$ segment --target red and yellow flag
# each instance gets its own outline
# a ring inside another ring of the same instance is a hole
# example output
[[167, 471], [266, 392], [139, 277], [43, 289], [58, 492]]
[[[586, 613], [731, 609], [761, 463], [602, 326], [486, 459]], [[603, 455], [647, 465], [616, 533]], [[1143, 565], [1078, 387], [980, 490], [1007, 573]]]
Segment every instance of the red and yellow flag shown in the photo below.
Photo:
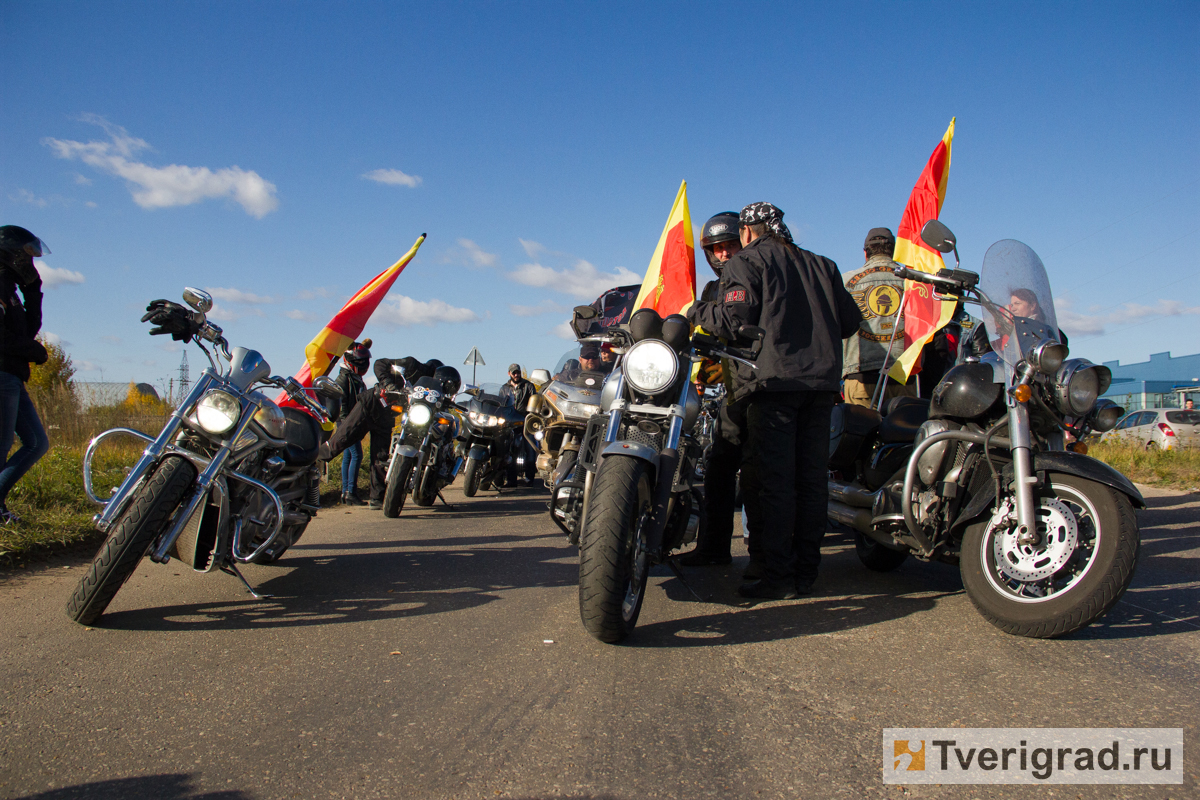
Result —
[[[370, 317], [387, 293], [400, 273], [414, 256], [427, 236], [423, 233], [408, 252], [396, 262], [374, 278], [358, 291], [314, 338], [305, 348], [306, 361], [296, 375], [296, 379], [304, 386], [311, 386], [314, 378], [327, 374], [331, 367], [361, 333]], [[277, 402], [283, 404], [287, 399], [286, 394], [282, 392]]]
[[686, 196], [686, 181], [683, 181], [679, 190], [667, 222], [653, 255], [641, 288], [634, 303], [634, 309], [651, 308], [657, 311], [661, 317], [683, 312], [694, 302], [696, 285], [694, 243], [692, 227]]
[[[913, 189], [898, 228], [893, 260], [914, 269], [934, 274], [943, 267], [941, 255], [921, 240], [919, 231], [928, 220], [938, 218], [946, 193], [955, 121], [952, 117], [948, 129], [932, 154]], [[900, 383], [906, 383], [924, 346], [934, 334], [951, 319], [956, 305], [954, 301], [938, 300], [933, 297], [932, 288], [927, 284], [905, 280], [903, 307], [903, 351], [888, 374], [890, 378]]]

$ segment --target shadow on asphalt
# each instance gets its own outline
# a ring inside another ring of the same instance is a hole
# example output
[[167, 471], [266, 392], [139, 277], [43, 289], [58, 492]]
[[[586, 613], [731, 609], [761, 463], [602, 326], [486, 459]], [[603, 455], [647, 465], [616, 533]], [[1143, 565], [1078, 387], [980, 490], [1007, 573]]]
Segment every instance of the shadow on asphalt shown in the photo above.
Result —
[[197, 793], [193, 785], [194, 776], [187, 774], [164, 774], [102, 781], [55, 789], [33, 795], [24, 796], [19, 800], [125, 800], [141, 798], [148, 800], [250, 800], [250, 795], [236, 790]]

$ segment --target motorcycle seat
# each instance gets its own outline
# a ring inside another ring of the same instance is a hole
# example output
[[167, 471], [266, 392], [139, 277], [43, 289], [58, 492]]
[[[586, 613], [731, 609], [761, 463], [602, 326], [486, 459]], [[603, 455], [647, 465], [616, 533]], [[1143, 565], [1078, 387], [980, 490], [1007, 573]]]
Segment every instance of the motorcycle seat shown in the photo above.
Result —
[[928, 419], [930, 403], [929, 399], [905, 397], [890, 400], [887, 406], [888, 414], [882, 418], [879, 430], [880, 440], [884, 443], [909, 443], [915, 440], [918, 429]]
[[310, 415], [298, 409], [286, 406], [281, 409], [285, 417], [284, 436], [287, 445], [282, 454], [286, 464], [293, 467], [310, 465], [317, 460], [322, 431], [318, 422]]

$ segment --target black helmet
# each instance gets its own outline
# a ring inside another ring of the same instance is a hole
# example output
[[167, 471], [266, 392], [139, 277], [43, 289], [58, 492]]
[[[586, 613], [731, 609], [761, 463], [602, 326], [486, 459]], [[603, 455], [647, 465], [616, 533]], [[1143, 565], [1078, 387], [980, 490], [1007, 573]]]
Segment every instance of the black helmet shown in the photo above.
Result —
[[26, 229], [13, 225], [0, 226], [0, 250], [7, 254], [15, 254], [21, 252], [27, 253], [30, 257], [40, 257], [51, 252], [49, 248], [36, 236]]
[[452, 396], [457, 394], [462, 384], [461, 378], [457, 369], [451, 366], [439, 366], [435, 371], [433, 377], [442, 383], [445, 394]]
[[425, 364], [426, 368], [435, 371], [443, 366], [443, 362], [437, 359], [429, 359]]
[[719, 242], [732, 241], [740, 241], [739, 234], [739, 215], [735, 212], [730, 211], [720, 213], [712, 217], [706, 222], [702, 231], [701, 244], [708, 262], [715, 272], [719, 275], [724, 265], [724, 262], [714, 260], [711, 247]]
[[345, 351], [343, 358], [348, 365], [362, 372], [368, 367], [371, 356], [370, 347], [372, 343], [372, 339], [367, 339], [362, 342], [353, 344], [350, 348]]

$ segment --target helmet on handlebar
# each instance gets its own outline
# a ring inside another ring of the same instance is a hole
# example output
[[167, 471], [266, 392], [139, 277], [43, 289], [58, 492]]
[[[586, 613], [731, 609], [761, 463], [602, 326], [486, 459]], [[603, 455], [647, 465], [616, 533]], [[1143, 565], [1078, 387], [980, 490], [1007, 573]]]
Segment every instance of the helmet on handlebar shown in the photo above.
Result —
[[462, 383], [460, 375], [457, 369], [451, 366], [439, 366], [435, 371], [433, 377], [442, 383], [446, 395], [452, 396], [456, 395], [461, 387]]
[[715, 244], [723, 242], [740, 242], [739, 233], [739, 217], [737, 213], [731, 211], [718, 213], [712, 217], [706, 222], [702, 231], [701, 243], [707, 260], [714, 271], [719, 275], [726, 261], [715, 258], [712, 249]]

